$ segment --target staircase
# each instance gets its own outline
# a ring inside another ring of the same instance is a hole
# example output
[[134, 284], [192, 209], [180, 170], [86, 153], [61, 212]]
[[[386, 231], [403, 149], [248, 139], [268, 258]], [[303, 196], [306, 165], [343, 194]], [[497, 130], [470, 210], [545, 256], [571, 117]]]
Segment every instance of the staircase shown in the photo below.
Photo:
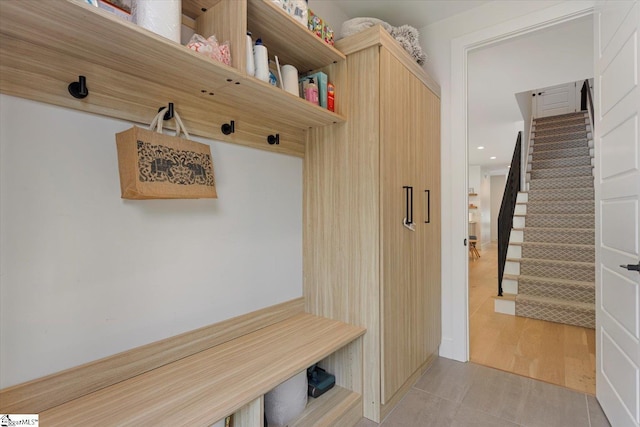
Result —
[[527, 168], [527, 192], [521, 192], [518, 196], [503, 278], [503, 288], [506, 295], [511, 294], [515, 304], [515, 315], [590, 328], [595, 328], [595, 253], [593, 167], [593, 143], [588, 114], [581, 112], [538, 119], [534, 121]]

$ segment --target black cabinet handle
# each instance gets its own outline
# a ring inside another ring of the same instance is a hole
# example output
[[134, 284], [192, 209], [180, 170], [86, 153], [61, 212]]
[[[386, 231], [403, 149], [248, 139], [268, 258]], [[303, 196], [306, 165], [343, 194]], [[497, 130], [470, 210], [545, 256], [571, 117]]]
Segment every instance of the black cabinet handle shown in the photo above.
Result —
[[402, 186], [405, 191], [405, 210], [406, 214], [403, 221], [403, 225], [413, 231], [415, 231], [415, 225], [413, 221], [413, 186]]
[[425, 221], [426, 225], [430, 223], [430, 190], [425, 190], [426, 196], [427, 218]]

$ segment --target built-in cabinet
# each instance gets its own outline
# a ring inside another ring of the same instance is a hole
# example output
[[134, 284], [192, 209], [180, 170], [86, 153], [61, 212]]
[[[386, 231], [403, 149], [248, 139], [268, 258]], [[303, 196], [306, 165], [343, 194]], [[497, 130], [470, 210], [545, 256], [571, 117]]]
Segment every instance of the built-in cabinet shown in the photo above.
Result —
[[440, 342], [440, 104], [438, 87], [383, 29], [376, 27], [341, 41], [336, 45], [347, 55], [348, 123], [310, 131], [305, 158], [304, 265], [304, 291], [308, 311], [367, 327], [364, 339], [364, 414], [371, 419], [379, 422], [405, 393], [437, 353]]

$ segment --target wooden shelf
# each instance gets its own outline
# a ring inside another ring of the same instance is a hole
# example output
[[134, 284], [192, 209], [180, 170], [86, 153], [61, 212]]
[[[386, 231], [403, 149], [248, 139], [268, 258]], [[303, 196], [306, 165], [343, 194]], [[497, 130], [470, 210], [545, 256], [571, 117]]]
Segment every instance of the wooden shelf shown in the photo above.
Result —
[[247, 8], [248, 20], [247, 25], [254, 38], [261, 38], [269, 51], [270, 55], [278, 55], [280, 65], [289, 64], [294, 65], [300, 73], [314, 70], [346, 59], [345, 55], [319, 38], [270, 0], [248, 0]]
[[[234, 68], [223, 65], [107, 12], [74, 0], [27, 2], [3, 1], [0, 19], [0, 92], [10, 95], [147, 124], [160, 107], [172, 101], [191, 134], [299, 156], [304, 156], [304, 133], [307, 129], [344, 122], [345, 118], [256, 79]], [[86, 76], [89, 96], [81, 101], [68, 95], [67, 84], [77, 80], [79, 74]], [[222, 134], [219, 126], [235, 119], [237, 132], [229, 136]], [[267, 135], [280, 133], [280, 145], [269, 146], [266, 141]]]
[[467, 195], [472, 196], [476, 196], [479, 194], [475, 193], [470, 193]]
[[318, 398], [309, 398], [306, 408], [300, 416], [293, 421], [288, 423], [288, 427], [298, 427], [323, 425], [327, 426], [332, 425], [338, 425], [337, 422], [345, 413], [352, 409], [357, 409], [362, 402], [362, 396], [359, 394], [338, 386], [333, 388]]

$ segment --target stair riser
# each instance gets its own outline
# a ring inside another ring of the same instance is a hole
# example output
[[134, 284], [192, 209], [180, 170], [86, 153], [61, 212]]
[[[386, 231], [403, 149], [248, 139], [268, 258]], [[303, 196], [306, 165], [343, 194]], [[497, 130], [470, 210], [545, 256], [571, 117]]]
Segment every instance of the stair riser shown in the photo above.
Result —
[[517, 204], [515, 208], [514, 213], [516, 215], [526, 215], [527, 211], [527, 204]]
[[592, 168], [589, 162], [589, 165], [582, 166], [578, 167], [560, 168], [552, 169], [543, 169], [539, 167], [534, 170], [531, 170], [530, 174], [531, 176], [531, 182], [535, 179], [561, 178], [566, 177], [571, 177], [592, 175]]
[[560, 323], [595, 329], [595, 312], [591, 313], [587, 312], [568, 310], [564, 308], [560, 309], [534, 304], [523, 304], [516, 302], [516, 315], [518, 316], [544, 320]]
[[518, 294], [518, 282], [517, 280], [509, 279], [503, 279], [502, 284], [503, 291], [504, 293], [513, 294]]
[[591, 166], [591, 157], [587, 155], [579, 157], [561, 158], [541, 160], [535, 160], [532, 162], [530, 162], [530, 170], [534, 171], [538, 169], [561, 168], [569, 167], [582, 166]]
[[517, 198], [516, 202], [519, 203], [526, 203], [528, 200], [528, 193], [521, 192], [517, 194]]
[[519, 259], [522, 258], [522, 249], [521, 245], [509, 245], [507, 251], [507, 258], [515, 258]]
[[525, 213], [536, 214], [595, 214], [595, 203], [591, 202], [587, 203], [580, 202], [570, 203], [562, 203], [562, 204], [546, 202], [530, 202], [526, 205], [520, 205], [525, 207]]
[[579, 266], [548, 264], [533, 263], [525, 259], [523, 259], [519, 264], [519, 274], [529, 276], [553, 278], [583, 281], [595, 281], [595, 270], [592, 266], [591, 268]]
[[569, 123], [565, 123], [561, 126], [557, 127], [550, 127], [552, 126], [544, 127], [537, 126], [532, 130], [532, 134], [536, 137], [546, 136], [558, 134], [571, 133], [586, 132], [588, 129], [588, 125], [584, 123], [571, 124]]
[[521, 274], [520, 271], [520, 262], [508, 261], [505, 263], [504, 274], [514, 275], [518, 275]]
[[523, 236], [524, 234], [522, 230], [511, 230], [509, 242], [512, 243], [522, 243], [523, 241]]
[[518, 283], [519, 294], [526, 295], [544, 297], [573, 302], [590, 303], [595, 303], [595, 290], [592, 288], [586, 288], [567, 285], [561, 286], [548, 284], [548, 285], [537, 283], [529, 283], [524, 280]]
[[578, 157], [587, 156], [591, 156], [591, 149], [588, 147], [578, 147], [576, 148], [566, 148], [554, 150], [542, 150], [540, 151], [534, 150], [533, 154], [529, 158], [534, 161], [543, 160], [566, 158]]
[[515, 301], [511, 300], [504, 300], [500, 298], [496, 298], [494, 301], [494, 311], [498, 313], [511, 315], [514, 316], [515, 314]]
[[588, 117], [587, 113], [583, 111], [578, 112], [568, 113], [565, 114], [546, 117], [538, 118], [535, 119], [535, 123], [550, 123], [562, 121], [573, 120], [580, 118], [586, 120]]
[[581, 201], [594, 199], [594, 192], [593, 188], [581, 188], [577, 189], [560, 189], [555, 191], [553, 190], [545, 190], [531, 191], [529, 194], [529, 200], [533, 202], [542, 201], [566, 201], [577, 200]]
[[[576, 215], [567, 216], [541, 215], [529, 214], [526, 218], [526, 226], [530, 227], [545, 228], [594, 228], [595, 226], [594, 215], [588, 215], [584, 216]], [[522, 226], [516, 228], [524, 228], [524, 223]], [[515, 226], [515, 218], [514, 219], [514, 228]]]
[[539, 142], [530, 146], [530, 152], [538, 152], [563, 149], [580, 148], [584, 147], [593, 148], [593, 141], [590, 141], [586, 139], [580, 139], [568, 141], [552, 142], [543, 143]]
[[532, 179], [529, 183], [529, 190], [551, 189], [572, 188], [593, 188], [593, 177], [591, 175], [583, 177], [575, 177], [551, 179]]
[[522, 258], [542, 259], [562, 261], [593, 262], [595, 258], [595, 248], [576, 247], [566, 246], [562, 247], [550, 246], [533, 246], [524, 244], [520, 254]]
[[[529, 242], [557, 243], [574, 244], [594, 245], [595, 239], [595, 234], [593, 230], [585, 231], [559, 231], [555, 230], [551, 231], [541, 230], [524, 230], [524, 237], [519, 236]], [[512, 236], [514, 233], [512, 230]]]

